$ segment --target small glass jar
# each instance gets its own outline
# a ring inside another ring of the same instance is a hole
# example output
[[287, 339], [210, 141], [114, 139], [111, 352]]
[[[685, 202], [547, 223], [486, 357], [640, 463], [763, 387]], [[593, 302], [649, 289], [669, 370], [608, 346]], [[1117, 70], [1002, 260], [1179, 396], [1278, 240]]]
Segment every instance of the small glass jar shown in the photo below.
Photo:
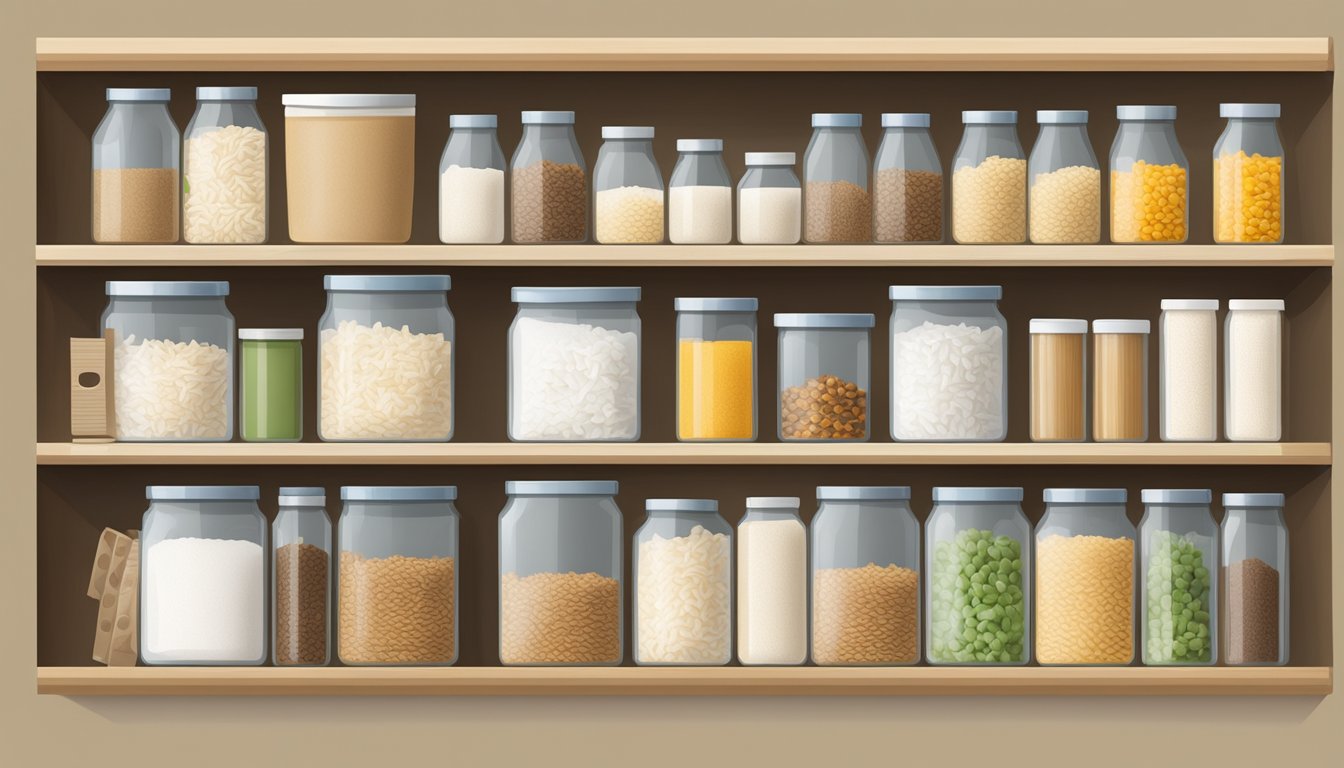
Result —
[[804, 240], [809, 243], [866, 243], [872, 241], [872, 206], [869, 191], [870, 160], [861, 131], [862, 115], [853, 113], [813, 113], [812, 118], [813, 133], [804, 155], [804, 175], [806, 190], [804, 202], [805, 223]]
[[1207, 489], [1143, 489], [1142, 495], [1145, 511], [1140, 527], [1142, 589], [1140, 609], [1144, 665], [1211, 665], [1217, 662], [1216, 631], [1218, 624], [1215, 574], [1219, 573], [1218, 527], [1210, 513], [1211, 491]]
[[324, 281], [328, 302], [319, 325], [319, 437], [325, 441], [445, 442], [453, 437], [454, 319], [445, 298], [452, 285], [448, 275], [326, 275]]
[[802, 196], [801, 185], [794, 171], [797, 154], [790, 152], [749, 152], [744, 155], [746, 170], [738, 185], [738, 241], [743, 245], [796, 244], [801, 240]]
[[781, 441], [827, 442], [832, 441], [865, 441], [869, 439], [870, 335], [875, 320], [872, 314], [817, 313], [813, 314], [775, 314], [774, 321], [778, 334], [779, 437]]
[[1035, 658], [1040, 665], [1129, 665], [1134, 657], [1135, 576], [1137, 563], [1135, 550], [1136, 532], [1126, 513], [1126, 489], [1048, 488], [1044, 490], [1045, 513], [1035, 531]]
[[1146, 320], [1127, 320], [1105, 319], [1093, 321], [1092, 431], [1094, 440], [1101, 442], [1142, 442], [1147, 440], [1148, 416], [1148, 339], [1151, 324]]
[[639, 287], [546, 288], [514, 287], [510, 296], [520, 306], [509, 331], [509, 439], [515, 441], [638, 441], [640, 433], [640, 355], [641, 321], [636, 307], [642, 293]]
[[571, 111], [523, 111], [521, 118], [524, 133], [510, 161], [511, 235], [513, 242], [526, 244], [581, 243], [587, 240], [588, 213], [587, 168], [574, 132], [575, 114]]
[[1219, 114], [1229, 122], [1213, 148], [1213, 199], [1214, 243], [1283, 243], [1284, 237], [1285, 152], [1277, 129], [1281, 109], [1279, 104], [1222, 103]]
[[639, 665], [683, 665], [722, 666], [732, 659], [733, 530], [718, 513], [718, 501], [707, 499], [647, 499], [645, 507], [648, 518], [634, 536], [633, 553], [634, 662]]
[[1273, 442], [1282, 439], [1282, 400], [1284, 315], [1285, 303], [1282, 299], [1230, 299], [1225, 324], [1225, 431], [1227, 440]]
[[1221, 633], [1225, 664], [1241, 666], [1284, 666], [1289, 661], [1289, 579], [1288, 536], [1283, 516], [1285, 498], [1283, 493], [1229, 493], [1222, 496], [1224, 515], [1221, 527], [1222, 545], [1222, 593], [1224, 601]]
[[1101, 227], [1101, 171], [1087, 134], [1088, 114], [1086, 110], [1041, 110], [1036, 113], [1040, 131], [1028, 161], [1029, 193], [1028, 216], [1031, 243], [1039, 244], [1094, 244], [1099, 242]]
[[116, 439], [125, 442], [207, 441], [226, 442], [233, 438], [233, 379], [235, 322], [224, 301], [230, 289], [227, 281], [107, 281], [106, 290], [109, 302], [100, 322], [103, 332], [113, 331], [115, 369], [114, 386]]
[[752, 441], [757, 437], [757, 337], [756, 314], [758, 303], [756, 298], [677, 298], [674, 303], [677, 314], [678, 439], [682, 441]]
[[614, 481], [511, 481], [506, 483], [507, 502], [499, 517], [499, 658], [502, 665], [563, 666], [615, 666], [623, 659], [622, 515], [614, 500], [619, 485]]
[[997, 307], [1002, 295], [1002, 286], [927, 286], [893, 285], [888, 288], [893, 309], [890, 324], [891, 376], [891, 434], [895, 441], [1002, 441], [1007, 435], [1007, 322]]
[[806, 662], [808, 651], [808, 554], [807, 529], [799, 514], [800, 499], [796, 497], [748, 497], [745, 502], [746, 512], [737, 529], [737, 656], [742, 665], [799, 665]]
[[602, 131], [603, 144], [594, 167], [594, 196], [595, 240], [602, 244], [658, 244], [664, 241], [664, 182], [653, 152], [654, 128], [645, 126], [603, 126]]
[[450, 133], [442, 154], [439, 169], [439, 238], [444, 244], [498, 244], [503, 242], [505, 234], [505, 184], [506, 162], [497, 138], [497, 116], [492, 114], [468, 115], [450, 115]]
[[385, 666], [446, 666], [455, 663], [459, 654], [459, 515], [453, 503], [458, 496], [456, 486], [346, 486], [341, 489], [343, 508], [339, 522], [338, 653], [342, 664]]
[[934, 487], [934, 505], [926, 525], [926, 645], [928, 662], [933, 665], [966, 664], [1026, 665], [1031, 655], [1031, 555], [1032, 527], [1021, 510], [1022, 488], [966, 487]]
[[1160, 440], [1165, 441], [1195, 441], [1212, 442], [1218, 439], [1217, 405], [1218, 387], [1217, 313], [1220, 303], [1218, 299], [1163, 299], [1161, 303], [1160, 334]]
[[281, 487], [279, 491], [279, 508], [271, 532], [273, 550], [271, 568], [272, 600], [272, 662], [278, 666], [326, 666], [331, 659], [331, 631], [333, 530], [325, 505], [325, 489], [320, 487]]
[[944, 176], [940, 159], [930, 133], [930, 115], [926, 113], [883, 113], [882, 118], [883, 136], [874, 160], [873, 183], [874, 241], [881, 243], [937, 243], [943, 240]]
[[257, 91], [256, 87], [197, 87], [197, 108], [186, 129], [183, 147], [184, 192], [182, 222], [184, 239], [190, 244], [257, 244], [266, 242], [268, 231], [269, 178], [268, 174], [269, 136], [256, 108]]
[[1017, 111], [963, 111], [964, 134], [953, 160], [952, 191], [953, 238], [959, 244], [1015, 244], [1026, 242], [1027, 161], [1016, 131]]
[[817, 488], [818, 509], [810, 527], [811, 555], [811, 660], [819, 666], [892, 666], [917, 664], [920, 659], [920, 527], [909, 506], [910, 488], [903, 486], [822, 486]]
[[171, 94], [167, 88], [109, 88], [106, 92], [109, 109], [96, 129], [92, 141], [92, 202], [91, 232], [94, 243], [176, 243], [179, 236], [181, 146], [179, 131], [167, 109]]
[[1188, 186], [1189, 164], [1176, 136], [1175, 125], [1177, 110], [1175, 106], [1122, 105], [1117, 107], [1119, 126], [1110, 154], [1111, 182], [1111, 210], [1110, 235], [1112, 243], [1184, 243], [1188, 239], [1189, 229]]
[[258, 486], [147, 486], [146, 492], [150, 505], [142, 520], [139, 608], [141, 659], [145, 665], [259, 666], [266, 661], [266, 580], [267, 522], [257, 505], [260, 494]]
[[302, 439], [303, 385], [302, 341], [304, 333], [302, 328], [276, 328], [272, 329], [239, 329], [238, 336], [241, 350], [240, 373], [240, 428], [242, 440], [252, 442], [295, 442]]
[[1033, 442], [1081, 442], [1087, 440], [1087, 344], [1088, 321], [1081, 319], [1031, 319], [1029, 324], [1031, 364], [1030, 369], [1030, 410], [1031, 418], [1030, 437]]
[[669, 181], [668, 215], [669, 241], [675, 244], [726, 244], [731, 242], [733, 229], [732, 180], [723, 158], [723, 141], [719, 139], [681, 139], [677, 141], [679, 157]]

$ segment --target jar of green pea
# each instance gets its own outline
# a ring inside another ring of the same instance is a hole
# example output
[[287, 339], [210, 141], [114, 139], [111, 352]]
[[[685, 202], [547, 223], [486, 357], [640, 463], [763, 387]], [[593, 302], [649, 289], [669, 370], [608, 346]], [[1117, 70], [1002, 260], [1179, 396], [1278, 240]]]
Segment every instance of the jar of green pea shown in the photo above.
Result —
[[1216, 661], [1217, 594], [1212, 588], [1214, 575], [1218, 573], [1219, 531], [1210, 511], [1212, 494], [1210, 489], [1142, 489], [1145, 513], [1140, 526], [1141, 603], [1143, 663], [1149, 665], [1213, 665]]
[[253, 329], [238, 330], [241, 353], [240, 378], [240, 427], [243, 440], [259, 442], [294, 442], [302, 439], [302, 351], [303, 329], [291, 328]]

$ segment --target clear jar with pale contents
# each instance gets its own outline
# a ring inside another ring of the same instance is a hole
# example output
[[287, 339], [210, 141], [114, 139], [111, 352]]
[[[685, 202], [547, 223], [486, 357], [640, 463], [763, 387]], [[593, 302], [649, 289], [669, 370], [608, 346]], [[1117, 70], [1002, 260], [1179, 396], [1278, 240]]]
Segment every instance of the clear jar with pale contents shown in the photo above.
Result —
[[256, 109], [257, 89], [253, 87], [197, 87], [197, 109], [186, 129], [183, 144], [183, 236], [187, 243], [208, 244], [257, 244], [266, 242], [268, 229], [269, 182], [268, 171], [269, 135]]
[[1111, 196], [1110, 235], [1112, 243], [1185, 243], [1189, 235], [1189, 164], [1177, 138], [1175, 128], [1176, 106], [1122, 105], [1117, 107], [1119, 126], [1110, 154], [1110, 188]]
[[1027, 160], [1017, 135], [1017, 111], [990, 111], [963, 111], [964, 134], [952, 162], [952, 216], [954, 241], [961, 244], [1013, 244], [1025, 242], [1027, 238]]
[[640, 666], [722, 666], [732, 660], [733, 612], [733, 529], [718, 513], [718, 501], [710, 499], [648, 499], [645, 504], [647, 520], [635, 534], [632, 550], [634, 583], [632, 599], [634, 660]]
[[1036, 113], [1041, 129], [1027, 164], [1030, 188], [1028, 209], [1030, 242], [1040, 244], [1094, 244], [1099, 241], [1101, 228], [1101, 171], [1087, 134], [1088, 114], [1086, 110], [1041, 110]]
[[664, 181], [653, 153], [654, 128], [646, 126], [604, 126], [602, 130], [603, 143], [594, 167], [594, 213], [596, 242], [604, 244], [658, 244], [664, 241]]
[[449, 244], [497, 244], [503, 242], [505, 234], [505, 188], [506, 162], [497, 138], [497, 117], [493, 115], [450, 115], [450, 135], [441, 156], [439, 168], [439, 235], [441, 242]]
[[796, 155], [791, 152], [747, 152], [745, 156], [746, 171], [737, 187], [738, 209], [738, 241], [745, 245], [770, 245], [795, 244], [800, 241], [802, 229], [802, 188], [794, 170]]
[[680, 139], [677, 143], [679, 157], [670, 178], [668, 208], [669, 241], [675, 244], [727, 244], [732, 240], [733, 224], [733, 184], [723, 157], [723, 141], [719, 139]]
[[1143, 663], [1147, 665], [1214, 665], [1218, 659], [1217, 639], [1218, 615], [1217, 576], [1220, 564], [1219, 529], [1210, 512], [1212, 495], [1209, 489], [1142, 489], [1145, 513], [1140, 524], [1140, 619]]
[[181, 157], [180, 133], [167, 109], [172, 94], [168, 88], [108, 88], [106, 92], [108, 109], [92, 138], [92, 188], [91, 233], [94, 243], [173, 243], [178, 240], [180, 227]]

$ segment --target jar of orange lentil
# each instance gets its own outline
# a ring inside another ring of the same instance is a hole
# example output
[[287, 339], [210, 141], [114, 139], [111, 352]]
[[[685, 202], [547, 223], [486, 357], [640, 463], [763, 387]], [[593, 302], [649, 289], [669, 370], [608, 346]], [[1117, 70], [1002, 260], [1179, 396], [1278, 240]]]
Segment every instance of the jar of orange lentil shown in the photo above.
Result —
[[1283, 222], [1284, 152], [1277, 128], [1281, 109], [1279, 104], [1251, 104], [1225, 103], [1220, 105], [1220, 116], [1228, 119], [1226, 128], [1215, 145], [1213, 152], [1214, 185], [1213, 198], [1214, 241], [1218, 243], [1282, 243], [1284, 238]]
[[1121, 105], [1116, 108], [1120, 125], [1111, 150], [1111, 241], [1115, 243], [1182, 243], [1187, 240], [1189, 229], [1188, 186], [1189, 164], [1176, 136], [1175, 125], [1177, 110], [1175, 106]]

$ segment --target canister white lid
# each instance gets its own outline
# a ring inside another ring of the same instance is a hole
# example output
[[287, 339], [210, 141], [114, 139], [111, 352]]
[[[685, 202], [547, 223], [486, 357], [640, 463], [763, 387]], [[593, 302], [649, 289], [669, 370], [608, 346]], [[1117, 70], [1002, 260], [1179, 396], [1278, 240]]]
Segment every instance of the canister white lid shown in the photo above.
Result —
[[897, 127], [928, 128], [930, 124], [930, 114], [926, 113], [882, 113], [881, 118], [881, 127]]
[[678, 139], [676, 144], [678, 152], [715, 152], [722, 151], [723, 147], [723, 139]]
[[1088, 110], [1038, 110], [1036, 114], [1038, 124], [1086, 124], [1088, 120]]
[[651, 126], [603, 126], [601, 131], [602, 139], [653, 139], [655, 135], [655, 129]]
[[859, 128], [862, 124], [862, 115], [857, 113], [812, 113], [811, 127]]
[[1149, 334], [1151, 325], [1148, 320], [1126, 319], [1099, 319], [1092, 322], [1092, 330], [1094, 334]]
[[1086, 334], [1088, 329], [1088, 321], [1080, 319], [1034, 318], [1029, 321], [1029, 333], [1034, 334]]
[[968, 110], [962, 112], [962, 124], [1016, 124], [1018, 115], [1016, 110]]
[[521, 116], [521, 123], [525, 125], [531, 124], [550, 125], [572, 125], [575, 121], [575, 113], [571, 111], [522, 111]]
[[799, 497], [747, 497], [745, 501], [745, 509], [778, 509], [783, 508], [797, 510], [800, 506], [801, 501]]
[[165, 88], [107, 88], [106, 93], [106, 101], [168, 102], [171, 97], [171, 89]]
[[491, 114], [455, 114], [450, 116], [450, 128], [496, 128], [498, 123], [497, 115]]
[[792, 152], [747, 152], [744, 156], [746, 166], [792, 166], [796, 164], [796, 153]]
[[246, 328], [238, 330], [238, 339], [243, 340], [272, 341], [285, 341], [302, 340], [304, 336], [303, 328]]
[[1116, 115], [1119, 120], [1152, 121], [1166, 121], [1175, 120], [1177, 116], [1177, 107], [1169, 105], [1119, 105], [1116, 109]]
[[1229, 118], [1254, 118], [1266, 119], [1279, 118], [1281, 114], [1281, 105], [1276, 103], [1221, 103], [1220, 108], [1220, 117]]
[[1161, 310], [1194, 310], [1215, 311], [1219, 309], [1220, 305], [1220, 301], [1216, 299], [1161, 299]]
[[1285, 308], [1285, 302], [1281, 299], [1230, 299], [1228, 302], [1228, 309], [1234, 311], [1243, 310], [1256, 310], [1283, 311]]
[[688, 512], [711, 513], [718, 511], [718, 500], [710, 499], [664, 498], [651, 498], [646, 500], [645, 507], [646, 512]]
[[416, 104], [416, 94], [282, 94], [282, 104], [287, 107], [301, 107], [321, 109], [397, 109], [414, 108]]

